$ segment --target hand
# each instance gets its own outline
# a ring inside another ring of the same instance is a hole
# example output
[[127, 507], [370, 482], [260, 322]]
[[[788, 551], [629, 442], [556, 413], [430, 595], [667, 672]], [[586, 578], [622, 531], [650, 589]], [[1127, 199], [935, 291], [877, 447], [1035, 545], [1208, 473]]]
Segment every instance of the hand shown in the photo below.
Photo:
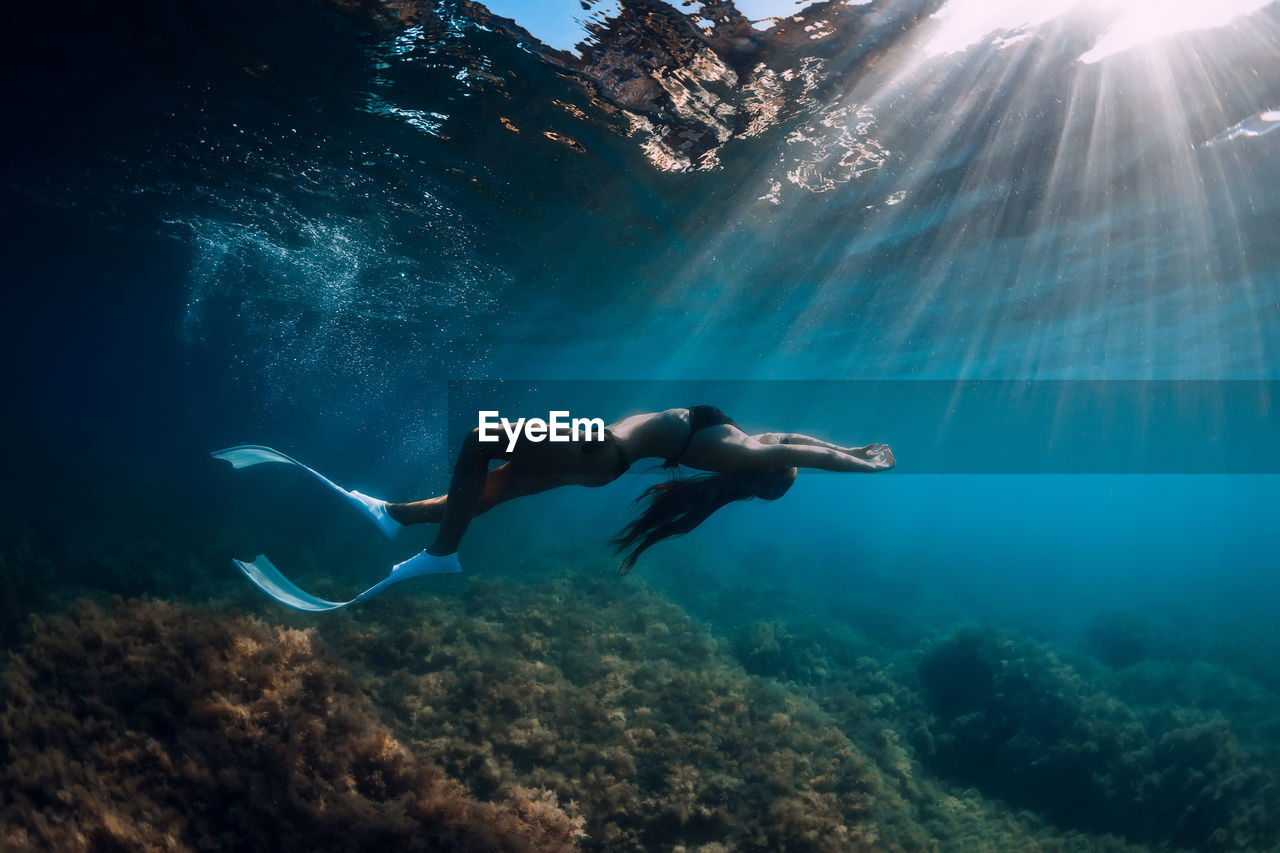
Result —
[[864, 446], [849, 448], [848, 453], [856, 457], [869, 460], [883, 450], [888, 450], [888, 445], [880, 443], [872, 443]]
[[875, 466], [875, 470], [889, 470], [895, 467], [896, 461], [891, 450], [887, 444], [875, 445], [878, 449], [871, 455], [867, 457], [867, 461], [871, 463]]

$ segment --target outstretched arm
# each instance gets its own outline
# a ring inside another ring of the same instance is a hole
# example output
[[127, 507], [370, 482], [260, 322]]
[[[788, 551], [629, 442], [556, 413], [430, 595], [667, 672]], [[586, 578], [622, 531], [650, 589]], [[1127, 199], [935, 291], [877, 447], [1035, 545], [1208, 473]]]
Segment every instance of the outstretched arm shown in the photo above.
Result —
[[738, 446], [762, 461], [766, 460], [771, 467], [813, 468], [841, 472], [872, 472], [888, 470], [897, 464], [888, 445], [876, 444], [863, 447], [845, 448], [803, 435], [768, 433], [757, 436], [748, 436]]
[[791, 433], [768, 433], [758, 437], [761, 442], [769, 444], [776, 443], [794, 445], [816, 446], [865, 459], [872, 458], [881, 452], [888, 449], [888, 445], [880, 443], [873, 443], [861, 446], [853, 446], [849, 447], [841, 446], [803, 434]]
[[[888, 445], [872, 445], [867, 448], [843, 448], [825, 443], [811, 444], [784, 442], [780, 434], [769, 433], [753, 436], [727, 427], [720, 431], [707, 430], [696, 435], [680, 461], [690, 467], [713, 472], [760, 471], [784, 468], [811, 468], [841, 472], [873, 472], [889, 470], [896, 464]], [[857, 453], [848, 451], [862, 451], [868, 453], [866, 457]]]
[[770, 448], [778, 462], [778, 467], [812, 468], [840, 472], [873, 472], [889, 470], [895, 466], [896, 462], [890, 449], [885, 445], [882, 450], [867, 458], [839, 450], [816, 446], [785, 444], [780, 444]]

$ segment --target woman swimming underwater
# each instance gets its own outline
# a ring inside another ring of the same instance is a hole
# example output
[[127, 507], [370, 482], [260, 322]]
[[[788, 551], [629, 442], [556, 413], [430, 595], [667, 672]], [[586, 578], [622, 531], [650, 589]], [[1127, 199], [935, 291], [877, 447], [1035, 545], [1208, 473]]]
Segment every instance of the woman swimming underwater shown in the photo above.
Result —
[[[630, 416], [604, 428], [603, 440], [533, 441], [521, 438], [512, 443], [481, 441], [479, 429], [472, 430], [463, 442], [447, 494], [414, 502], [388, 502], [341, 488], [310, 468], [301, 466], [354, 503], [390, 537], [411, 524], [440, 523], [434, 542], [414, 557], [394, 566], [388, 578], [348, 602], [331, 602], [315, 598], [292, 585], [264, 556], [248, 563], [236, 560], [236, 565], [262, 589], [286, 605], [309, 611], [331, 610], [371, 597], [394, 583], [414, 576], [460, 572], [457, 549], [472, 519], [506, 501], [567, 485], [598, 487], [613, 481], [640, 459], [658, 458], [666, 469], [683, 465], [706, 473], [691, 478], [670, 480], [650, 487], [636, 500], [646, 504], [636, 518], [613, 540], [624, 560], [619, 570], [625, 575], [644, 551], [661, 540], [691, 531], [718, 509], [734, 501], [755, 498], [776, 500], [790, 488], [799, 468], [868, 473], [891, 469], [896, 462], [888, 445], [876, 443], [846, 448], [805, 435], [790, 433], [745, 434], [732, 419], [714, 406], [696, 406]], [[302, 464], [267, 447], [243, 446], [213, 453], [238, 468], [263, 462]], [[504, 463], [489, 471], [495, 459]]]

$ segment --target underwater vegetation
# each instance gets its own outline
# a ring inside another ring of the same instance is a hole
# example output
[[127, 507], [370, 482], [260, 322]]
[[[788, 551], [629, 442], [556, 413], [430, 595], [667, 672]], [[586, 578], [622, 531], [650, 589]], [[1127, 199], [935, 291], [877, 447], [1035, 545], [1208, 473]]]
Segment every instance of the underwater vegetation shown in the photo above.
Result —
[[406, 751], [376, 719], [367, 701], [309, 632], [273, 627], [253, 618], [227, 618], [164, 602], [117, 602], [110, 614], [86, 603], [49, 620], [34, 619], [32, 640], [12, 658], [5, 676], [5, 704], [0, 719], [0, 844], [6, 850], [340, 850], [363, 849], [455, 850], [574, 850], [581, 823], [563, 812], [550, 792], [511, 788], [498, 803], [478, 802], [433, 764]]
[[[889, 646], [862, 633], [853, 617], [840, 622], [778, 608], [769, 617], [699, 620], [646, 578], [617, 579], [597, 565], [567, 557], [545, 574], [522, 579], [473, 578], [435, 595], [398, 595], [319, 620], [276, 608], [240, 583], [201, 603], [158, 600], [52, 603], [15, 638], [5, 667], [0, 725], [0, 848], [58, 850], [339, 849], [667, 851], [1270, 850], [1280, 841], [1273, 691], [1221, 663], [1126, 656], [1123, 668], [1018, 634], [972, 625]], [[44, 565], [49, 556], [31, 543], [8, 550], [3, 566]], [[1154, 621], [1142, 630], [1154, 646], [1169, 647]], [[700, 608], [726, 593], [705, 589], [691, 595]]]
[[985, 628], [968, 627], [939, 642], [922, 657], [918, 670], [925, 697], [937, 720], [932, 730], [934, 751], [929, 763], [945, 774], [1015, 803], [1044, 813], [1063, 824], [1123, 834], [1134, 839], [1200, 850], [1269, 849], [1280, 837], [1280, 780], [1275, 773], [1275, 748], [1248, 747], [1221, 713], [1168, 705], [1146, 708], [1129, 704], [1085, 676], [1043, 644]]
[[387, 708], [405, 742], [433, 755], [481, 796], [514, 785], [548, 787], [587, 815], [588, 850], [706, 849], [872, 850], [894, 841], [919, 850], [924, 844], [893, 779], [812, 704], [765, 680], [750, 678], [725, 655], [718, 641], [668, 602], [643, 592], [624, 593], [617, 582], [577, 579], [525, 588], [480, 584], [462, 601], [422, 600], [377, 620], [321, 626], [355, 663], [377, 705]]
[[[109, 610], [82, 602], [57, 617], [32, 619], [28, 639], [9, 658], [0, 723], [0, 838], [5, 849], [346, 849], [391, 845], [410, 849], [595, 850], [750, 850], [1131, 849], [1118, 839], [1054, 827], [970, 789], [951, 788], [924, 775], [900, 731], [925, 719], [914, 693], [869, 657], [845, 649], [828, 658], [828, 708], [820, 691], [747, 672], [722, 641], [662, 596], [635, 585], [578, 576], [533, 584], [475, 583], [460, 597], [400, 598], [299, 629], [235, 614], [227, 600], [192, 606], [161, 601], [116, 601]], [[775, 626], [753, 631], [766, 646], [787, 631]], [[303, 625], [308, 620], [272, 608], [270, 618]]]

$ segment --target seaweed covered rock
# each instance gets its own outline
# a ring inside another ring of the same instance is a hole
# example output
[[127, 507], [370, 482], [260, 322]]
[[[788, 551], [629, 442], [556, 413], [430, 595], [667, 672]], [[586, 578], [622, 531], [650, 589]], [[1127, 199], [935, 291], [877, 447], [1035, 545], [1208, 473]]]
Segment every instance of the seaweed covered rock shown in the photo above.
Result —
[[586, 819], [586, 848], [600, 850], [750, 850], [841, 851], [932, 848], [932, 843], [898, 788], [897, 770], [887, 774], [814, 703], [773, 682], [747, 675], [718, 640], [668, 601], [632, 585], [568, 578], [532, 586], [480, 582], [461, 600], [435, 598], [382, 604], [375, 620], [348, 613], [323, 624], [331, 648], [348, 659], [379, 707], [387, 707], [404, 741], [433, 756], [480, 795], [514, 786], [546, 787], [573, 801]]
[[[861, 639], [843, 630], [816, 630], [785, 622], [750, 629], [743, 650], [785, 648], [769, 665], [799, 682], [748, 674], [723, 642], [665, 598], [635, 583], [593, 580], [585, 570], [547, 583], [473, 582], [463, 596], [395, 596], [318, 620], [263, 604], [268, 617], [315, 627], [300, 631], [162, 602], [118, 604], [111, 615], [86, 606], [49, 621], [33, 620], [32, 639], [11, 661], [0, 724], [0, 849], [430, 849], [646, 851], [650, 850], [929, 851], [961, 849], [1138, 853], [1120, 839], [1047, 826], [992, 799], [930, 779], [904, 745], [929, 719], [916, 696]], [[400, 740], [372, 718], [374, 707]]]
[[794, 627], [775, 621], [758, 621], [748, 626], [735, 638], [734, 649], [735, 655], [750, 674], [805, 684], [820, 684], [848, 667], [848, 661], [832, 660], [830, 651], [824, 646], [823, 638], [818, 632], [806, 631], [799, 635]]
[[277, 850], [401, 849], [414, 850], [575, 850], [580, 826], [559, 808], [551, 792], [509, 787], [501, 804], [478, 802], [435, 766], [410, 754], [373, 718], [370, 706], [307, 631], [279, 629], [249, 618], [217, 618], [166, 602], [117, 602], [112, 614], [83, 603], [67, 616], [33, 621], [33, 637], [12, 659], [5, 677], [4, 705], [0, 718], [0, 847], [7, 849], [105, 850], [198, 849]]
[[[779, 622], [751, 627], [740, 641], [721, 639], [641, 581], [602, 580], [586, 569], [537, 583], [476, 582], [464, 596], [390, 599], [318, 623], [332, 651], [342, 657], [406, 744], [433, 757], [481, 796], [513, 786], [550, 788], [576, 805], [585, 819], [584, 849], [603, 851], [922, 851], [982, 849], [1130, 851], [1120, 840], [1043, 826], [971, 791], [951, 790], [925, 777], [906, 747], [905, 728], [924, 727], [926, 716], [913, 692], [901, 684], [848, 632], [811, 630]], [[735, 660], [733, 648], [770, 652]], [[804, 684], [777, 681], [778, 673], [796, 674]], [[771, 674], [766, 678], [746, 672], [742, 662]]]
[[1223, 717], [1186, 710], [1159, 712], [1132, 708], [1088, 680], [1043, 645], [986, 629], [964, 628], [927, 651], [917, 668], [924, 694], [935, 716], [932, 765], [948, 776], [1019, 805], [1040, 810], [1064, 825], [1123, 834], [1133, 839], [1205, 850], [1268, 849], [1280, 842], [1280, 787], [1264, 754], [1246, 752]]

